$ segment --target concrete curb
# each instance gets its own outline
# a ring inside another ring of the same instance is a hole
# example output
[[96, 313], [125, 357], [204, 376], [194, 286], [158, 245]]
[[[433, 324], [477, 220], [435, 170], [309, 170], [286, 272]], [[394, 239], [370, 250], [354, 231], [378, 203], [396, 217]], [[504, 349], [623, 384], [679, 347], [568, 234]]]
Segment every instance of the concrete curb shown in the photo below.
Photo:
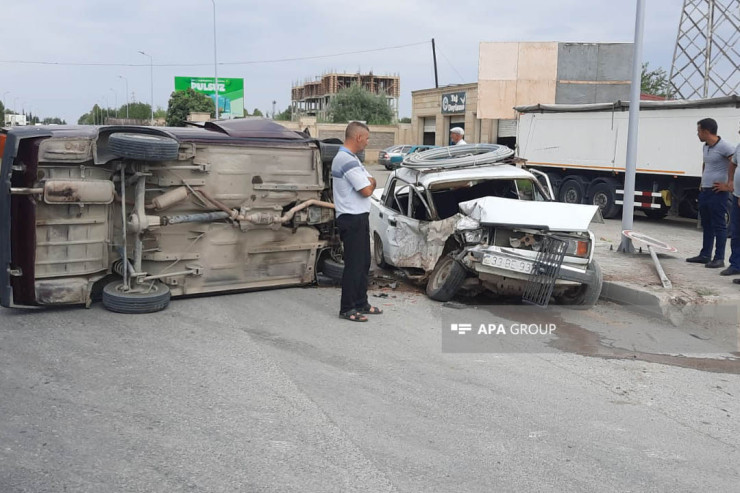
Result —
[[711, 338], [736, 351], [740, 351], [740, 306], [735, 298], [713, 296], [697, 298], [680, 291], [669, 293], [658, 293], [627, 283], [615, 281], [604, 281], [600, 298], [623, 305], [636, 312], [666, 320], [676, 327], [684, 327], [689, 326], [693, 329], [701, 329], [701, 335]]

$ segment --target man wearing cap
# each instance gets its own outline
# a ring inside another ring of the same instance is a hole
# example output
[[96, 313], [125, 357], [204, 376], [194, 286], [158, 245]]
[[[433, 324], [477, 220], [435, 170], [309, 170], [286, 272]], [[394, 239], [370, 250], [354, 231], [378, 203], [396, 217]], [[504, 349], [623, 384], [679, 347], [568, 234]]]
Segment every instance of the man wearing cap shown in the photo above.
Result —
[[451, 139], [454, 145], [463, 145], [467, 144], [463, 139], [464, 134], [464, 130], [460, 127], [455, 127], [450, 129]]

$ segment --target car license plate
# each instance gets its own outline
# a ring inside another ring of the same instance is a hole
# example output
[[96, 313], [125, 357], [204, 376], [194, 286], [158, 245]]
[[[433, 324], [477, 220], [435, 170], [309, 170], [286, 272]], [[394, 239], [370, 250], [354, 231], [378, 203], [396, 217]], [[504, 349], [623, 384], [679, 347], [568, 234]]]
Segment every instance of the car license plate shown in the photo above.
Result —
[[482, 261], [484, 265], [530, 274], [533, 268], [533, 263], [527, 260], [515, 259], [494, 254], [485, 254]]

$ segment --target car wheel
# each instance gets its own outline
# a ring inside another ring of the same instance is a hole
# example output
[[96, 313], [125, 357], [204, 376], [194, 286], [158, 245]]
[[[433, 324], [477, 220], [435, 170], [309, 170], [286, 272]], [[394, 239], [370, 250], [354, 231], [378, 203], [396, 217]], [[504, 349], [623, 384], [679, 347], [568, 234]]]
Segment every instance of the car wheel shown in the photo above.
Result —
[[328, 277], [337, 281], [341, 282], [344, 270], [344, 264], [336, 261], [330, 258], [326, 258], [322, 263], [320, 269], [323, 274]]
[[560, 202], [580, 204], [582, 203], [585, 196], [585, 189], [583, 184], [581, 181], [574, 179], [567, 179], [561, 184], [559, 192], [559, 198]]
[[587, 309], [595, 305], [599, 298], [603, 283], [603, 276], [599, 265], [594, 259], [588, 269], [594, 272], [595, 281], [591, 284], [584, 284], [570, 289], [555, 298], [558, 304], [565, 305], [573, 309]]
[[614, 218], [619, 214], [621, 207], [615, 203], [616, 201], [616, 193], [617, 187], [615, 183], [611, 182], [603, 182], [595, 185], [590, 192], [590, 201], [593, 205], [597, 205], [601, 211], [602, 216], [607, 219]]
[[127, 292], [122, 290], [123, 284], [123, 280], [118, 280], [107, 284], [104, 288], [102, 299], [104, 307], [110, 311], [128, 314], [137, 314], [157, 312], [167, 307], [170, 301], [171, 294], [169, 289], [165, 284], [158, 282], [154, 282], [148, 292]]
[[173, 138], [162, 136], [145, 134], [123, 133], [115, 133], [110, 135], [108, 143], [110, 151], [115, 155], [119, 157], [144, 161], [156, 161], [177, 160], [179, 152], [179, 143]]
[[376, 265], [380, 268], [386, 269], [391, 266], [386, 262], [384, 257], [382, 240], [380, 239], [379, 235], [375, 234], [374, 237], [374, 242], [373, 246], [374, 258]]
[[467, 275], [464, 267], [450, 255], [445, 255], [439, 259], [427, 282], [426, 291], [427, 295], [432, 299], [438, 301], [448, 301], [452, 299], [463, 283]]

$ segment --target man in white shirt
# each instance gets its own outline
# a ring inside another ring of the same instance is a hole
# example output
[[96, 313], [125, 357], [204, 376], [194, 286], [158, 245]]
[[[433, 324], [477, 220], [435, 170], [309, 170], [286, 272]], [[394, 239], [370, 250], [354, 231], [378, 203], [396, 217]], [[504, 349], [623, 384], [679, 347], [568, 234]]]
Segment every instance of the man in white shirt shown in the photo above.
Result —
[[460, 127], [453, 127], [450, 131], [451, 139], [454, 145], [465, 145], [467, 144], [463, 138], [464, 134], [464, 130]]
[[370, 175], [357, 157], [357, 153], [361, 152], [368, 144], [369, 130], [366, 124], [358, 122], [352, 122], [346, 127], [344, 143], [332, 162], [332, 183], [336, 220], [344, 250], [344, 268], [342, 280], [342, 292], [340, 306], [340, 317], [354, 322], [367, 322], [366, 314], [381, 314], [382, 310], [369, 304], [367, 296], [368, 272], [371, 264], [369, 226], [370, 197], [377, 186], [375, 179]]

